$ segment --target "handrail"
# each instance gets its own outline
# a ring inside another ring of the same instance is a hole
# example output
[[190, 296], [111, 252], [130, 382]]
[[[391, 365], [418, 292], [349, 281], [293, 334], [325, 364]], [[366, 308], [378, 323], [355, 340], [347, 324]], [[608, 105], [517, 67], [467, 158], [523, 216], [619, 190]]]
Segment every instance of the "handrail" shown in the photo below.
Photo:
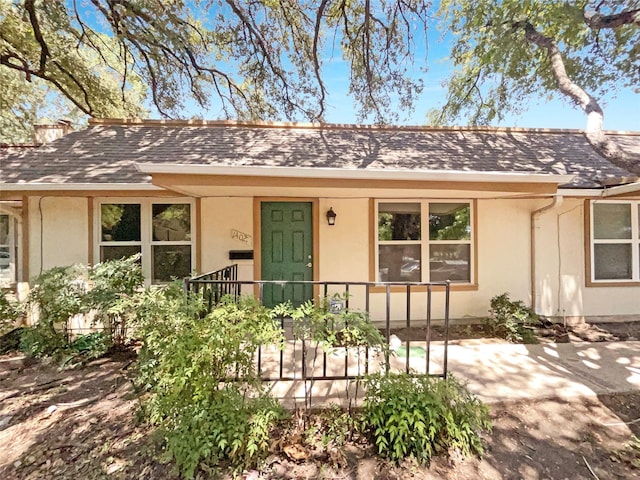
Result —
[[[364, 291], [364, 297], [360, 297], [365, 313], [370, 314], [370, 297], [377, 295], [385, 296], [379, 311], [385, 316], [376, 321], [381, 323], [380, 329], [389, 345], [392, 339], [391, 320], [391, 305], [400, 299], [397, 290], [392, 291], [392, 287], [404, 287], [407, 295], [402, 295], [406, 308], [406, 316], [403, 327], [424, 329], [425, 335], [422, 340], [412, 340], [409, 335], [404, 342], [404, 370], [408, 373], [413, 372], [411, 343], [418, 344], [417, 350], [424, 349], [424, 366], [423, 370], [425, 374], [446, 377], [448, 368], [448, 340], [450, 304], [450, 282], [389, 282], [345, 281], [263, 280], [213, 279], [213, 273], [185, 280], [186, 291], [202, 294], [207, 311], [203, 313], [203, 317], [221, 301], [222, 297], [230, 295], [236, 299], [240, 298], [242, 286], [248, 286], [248, 293], [257, 297], [262, 303], [266, 286], [286, 288], [296, 285], [306, 285], [321, 286], [319, 294], [325, 298], [329, 298], [330, 287], [342, 287], [341, 291], [346, 294], [343, 307], [350, 309], [350, 299], [356, 287]], [[432, 348], [432, 330], [433, 310], [432, 294], [440, 290], [443, 287], [444, 303], [438, 317], [444, 320], [443, 357], [437, 362], [442, 369], [438, 372], [433, 372], [431, 368], [434, 362]], [[361, 378], [361, 374], [354, 374], [349, 372], [349, 357], [345, 356], [343, 372], [330, 374], [327, 370], [327, 353], [323, 354], [322, 373], [306, 373], [306, 350], [313, 347], [303, 341], [302, 373], [305, 379], [326, 380]], [[279, 353], [279, 372], [264, 375], [262, 369], [261, 350], [258, 350], [257, 368], [263, 380], [295, 380], [300, 378], [284, 373], [284, 350]], [[414, 295], [423, 296], [423, 313], [417, 315], [412, 307]], [[388, 350], [385, 354], [385, 368], [388, 372], [391, 368]], [[281, 326], [285, 330], [285, 318], [280, 318]], [[379, 292], [373, 291], [372, 287], [380, 288]], [[293, 345], [294, 353], [297, 348], [295, 340]], [[220, 275], [225, 275], [226, 269], [222, 269]], [[366, 358], [368, 363], [369, 353], [367, 348]], [[364, 374], [368, 373], [367, 362]]]

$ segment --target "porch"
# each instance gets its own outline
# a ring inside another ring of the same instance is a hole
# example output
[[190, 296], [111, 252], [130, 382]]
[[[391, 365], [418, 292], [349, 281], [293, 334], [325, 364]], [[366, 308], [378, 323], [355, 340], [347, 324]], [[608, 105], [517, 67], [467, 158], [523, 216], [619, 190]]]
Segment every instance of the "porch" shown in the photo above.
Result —
[[[324, 329], [335, 329], [336, 337], [348, 327], [354, 312], [380, 331], [382, 343], [376, 346], [359, 344], [343, 345], [328, 345], [303, 332], [290, 316], [276, 313], [275, 320], [280, 324], [285, 340], [282, 346], [265, 345], [258, 350], [255, 360], [256, 372], [263, 381], [271, 383], [272, 393], [278, 397], [294, 400], [311, 396], [328, 401], [344, 401], [344, 396], [351, 398], [349, 390], [358, 389], [358, 381], [370, 374], [388, 372], [435, 376], [446, 378], [448, 370], [448, 344], [450, 292], [450, 282], [371, 282], [238, 280], [237, 264], [222, 269], [185, 280], [185, 290], [203, 297], [206, 315], [225, 297], [237, 299], [244, 296], [254, 296], [264, 305], [272, 307], [280, 302], [291, 301], [294, 306], [301, 305], [305, 290], [312, 290], [314, 302], [323, 304], [329, 316], [324, 321]], [[405, 313], [403, 322], [392, 322], [391, 311], [399, 306], [393, 303], [401, 302]], [[400, 328], [407, 332], [420, 332], [424, 336], [408, 335], [401, 338], [393, 333]], [[415, 303], [425, 306], [420, 314], [416, 314]], [[435, 339], [434, 328], [438, 324], [440, 337]], [[373, 305], [383, 316], [372, 315]], [[433, 301], [436, 296], [441, 297], [438, 302]]]

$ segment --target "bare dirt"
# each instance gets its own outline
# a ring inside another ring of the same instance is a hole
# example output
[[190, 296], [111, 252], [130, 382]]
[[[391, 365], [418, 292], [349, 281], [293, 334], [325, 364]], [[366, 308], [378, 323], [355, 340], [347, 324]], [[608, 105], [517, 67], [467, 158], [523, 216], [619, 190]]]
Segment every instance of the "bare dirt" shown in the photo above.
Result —
[[[137, 421], [138, 400], [130, 380], [131, 355], [121, 354], [91, 362], [80, 368], [61, 370], [56, 365], [23, 360], [15, 355], [0, 356], [0, 479], [154, 479], [177, 478], [170, 463], [164, 460], [161, 443], [150, 428]], [[436, 458], [428, 469], [408, 461], [398, 466], [376, 458], [371, 449], [359, 444], [349, 445], [335, 457], [312, 453], [305, 461], [293, 461], [282, 453], [271, 455], [262, 471], [245, 472], [244, 478], [286, 478], [403, 479], [408, 478], [469, 480], [474, 479], [640, 479], [640, 442], [632, 448], [633, 435], [640, 436], [640, 391], [630, 393], [577, 398], [518, 401], [490, 405], [494, 428], [485, 438], [486, 450], [482, 459]], [[607, 339], [637, 337], [640, 328], [611, 324], [622, 331], [607, 329]]]

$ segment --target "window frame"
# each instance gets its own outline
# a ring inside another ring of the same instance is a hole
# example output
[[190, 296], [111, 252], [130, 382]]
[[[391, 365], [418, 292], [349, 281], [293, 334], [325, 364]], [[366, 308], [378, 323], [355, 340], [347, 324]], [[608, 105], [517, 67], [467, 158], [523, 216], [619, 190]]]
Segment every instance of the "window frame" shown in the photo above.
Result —
[[[155, 246], [189, 245], [191, 249], [190, 273], [194, 271], [197, 263], [196, 256], [196, 205], [194, 199], [177, 197], [101, 197], [95, 199], [94, 208], [94, 258], [98, 264], [101, 260], [101, 246], [140, 246], [141, 258], [141, 265], [146, 285], [165, 285], [170, 282], [153, 282], [153, 250]], [[102, 208], [103, 204], [131, 204], [140, 205], [140, 241], [102, 241]], [[154, 204], [176, 204], [189, 205], [190, 217], [190, 240], [169, 241], [153, 240], [153, 208]]]
[[[640, 200], [597, 199], [599, 200], [587, 200], [585, 207], [585, 227], [586, 273], [585, 278], [587, 287], [630, 286], [640, 286]], [[595, 246], [599, 244], [626, 244], [631, 245], [631, 256], [632, 274], [630, 279], [595, 279]], [[595, 239], [595, 220], [594, 207], [598, 204], [619, 204], [630, 205], [631, 226], [631, 239]]]
[[[469, 282], [451, 281], [451, 288], [458, 290], [477, 290], [478, 286], [477, 281], [478, 276], [477, 269], [477, 224], [476, 219], [477, 205], [475, 199], [461, 199], [457, 198], [431, 199], [401, 198], [397, 199], [372, 199], [372, 233], [371, 266], [370, 279], [375, 282], [382, 283], [379, 279], [379, 245], [407, 244], [420, 244], [421, 259], [428, 259], [420, 262], [429, 265], [430, 259], [429, 253], [431, 245], [469, 245]], [[420, 240], [412, 240], [402, 241], [398, 240], [380, 241], [378, 229], [379, 205], [389, 203], [415, 203], [420, 205], [421, 225]], [[438, 203], [465, 203], [469, 205], [470, 211], [469, 223], [471, 230], [469, 240], [431, 240], [429, 232], [429, 206]], [[430, 268], [421, 268], [421, 282], [430, 282]], [[405, 287], [396, 287], [400, 290]]]
[[14, 215], [0, 211], [0, 216], [6, 216], [8, 229], [7, 232], [7, 238], [8, 242], [0, 244], [0, 247], [7, 249], [8, 255], [8, 262], [7, 269], [9, 274], [7, 279], [0, 278], [0, 285], [5, 286], [10, 285], [16, 282], [18, 277], [18, 240], [17, 235], [18, 229], [17, 220]]

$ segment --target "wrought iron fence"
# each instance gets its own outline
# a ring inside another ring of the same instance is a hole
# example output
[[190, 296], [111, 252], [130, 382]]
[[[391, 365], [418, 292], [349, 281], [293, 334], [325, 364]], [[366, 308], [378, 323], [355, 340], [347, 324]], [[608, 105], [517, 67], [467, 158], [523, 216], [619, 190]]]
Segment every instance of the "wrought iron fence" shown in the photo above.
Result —
[[[241, 281], [237, 279], [236, 265], [196, 277], [185, 279], [185, 290], [204, 296], [207, 311], [211, 311], [224, 295], [230, 295], [237, 299], [241, 295], [254, 295], [263, 302], [265, 288], [282, 289], [283, 299], [286, 293], [297, 286], [312, 285], [317, 297], [340, 298], [341, 305], [337, 306], [336, 313], [358, 309], [366, 313], [380, 330], [390, 348], [385, 349], [344, 347], [333, 348], [328, 351], [318, 343], [294, 336], [292, 319], [284, 316], [278, 318], [286, 339], [284, 349], [266, 346], [259, 349], [256, 360], [256, 369], [264, 381], [289, 380], [353, 380], [378, 371], [397, 371], [443, 377], [447, 376], [450, 297], [450, 282], [380, 282], [296, 281]], [[398, 314], [398, 304], [403, 304], [403, 318], [392, 318], [392, 311]], [[433, 339], [435, 322], [440, 326], [438, 341]], [[404, 340], [393, 334], [394, 330], [403, 330]], [[434, 312], [434, 299], [437, 295], [437, 312]], [[420, 306], [420, 313], [416, 313], [416, 303]], [[336, 307], [330, 300], [329, 309]], [[414, 335], [416, 331], [422, 334], [419, 338]], [[358, 306], [352, 305], [357, 298]]]

